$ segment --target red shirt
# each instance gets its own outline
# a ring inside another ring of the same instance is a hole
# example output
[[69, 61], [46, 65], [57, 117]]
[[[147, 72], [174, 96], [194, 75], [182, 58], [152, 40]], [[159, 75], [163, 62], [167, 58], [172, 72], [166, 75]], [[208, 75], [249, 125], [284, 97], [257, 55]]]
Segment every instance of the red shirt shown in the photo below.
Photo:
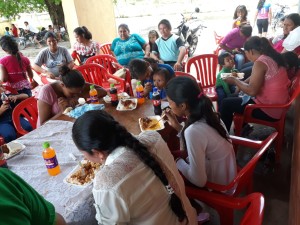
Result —
[[18, 31], [16, 27], [14, 26], [12, 29], [12, 33], [14, 37], [18, 37]]

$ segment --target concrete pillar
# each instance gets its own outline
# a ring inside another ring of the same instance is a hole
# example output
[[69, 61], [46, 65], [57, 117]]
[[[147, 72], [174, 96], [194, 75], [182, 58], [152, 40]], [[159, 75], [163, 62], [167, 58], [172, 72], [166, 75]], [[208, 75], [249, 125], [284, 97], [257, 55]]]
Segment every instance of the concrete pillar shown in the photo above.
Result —
[[117, 36], [116, 24], [115, 20], [114, 7], [112, 1], [104, 0], [62, 0], [62, 4], [63, 8], [68, 31], [70, 37], [71, 47], [75, 43], [75, 39], [73, 33], [74, 29], [79, 26], [85, 26], [89, 29], [93, 36], [93, 40], [97, 41], [101, 44], [105, 43], [110, 42]]

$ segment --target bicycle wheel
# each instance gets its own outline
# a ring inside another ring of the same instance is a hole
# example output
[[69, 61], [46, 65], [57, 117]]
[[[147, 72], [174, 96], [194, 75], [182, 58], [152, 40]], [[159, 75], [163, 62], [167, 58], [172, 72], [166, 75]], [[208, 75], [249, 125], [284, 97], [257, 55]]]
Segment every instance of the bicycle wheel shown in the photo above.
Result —
[[19, 49], [24, 50], [26, 47], [26, 42], [24, 40], [20, 40], [18, 43], [19, 45]]

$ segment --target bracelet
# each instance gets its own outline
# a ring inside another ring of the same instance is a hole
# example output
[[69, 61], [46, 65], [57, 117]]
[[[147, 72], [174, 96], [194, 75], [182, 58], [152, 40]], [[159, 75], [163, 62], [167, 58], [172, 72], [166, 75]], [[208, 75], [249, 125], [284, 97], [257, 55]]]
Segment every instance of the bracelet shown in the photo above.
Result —
[[173, 188], [169, 185], [171, 184], [169, 184], [165, 186], [167, 191], [169, 195], [172, 195], [174, 192]]

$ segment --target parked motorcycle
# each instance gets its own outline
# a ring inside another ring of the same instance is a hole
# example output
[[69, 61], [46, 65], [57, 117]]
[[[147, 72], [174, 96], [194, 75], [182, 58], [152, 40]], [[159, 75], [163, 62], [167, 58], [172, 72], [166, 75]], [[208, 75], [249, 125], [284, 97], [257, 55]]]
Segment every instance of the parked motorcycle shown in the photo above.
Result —
[[278, 10], [273, 12], [272, 20], [272, 24], [271, 26], [274, 32], [277, 28], [282, 27], [281, 22], [284, 18], [286, 13], [285, 10], [289, 8], [287, 5], [285, 5], [275, 4], [279, 7]]
[[[193, 12], [188, 19], [182, 14], [181, 13], [182, 19], [182, 20], [180, 24], [173, 32], [174, 33], [182, 38], [186, 47], [188, 51], [188, 55], [189, 57], [193, 56], [194, 53], [197, 47], [198, 41], [198, 36], [200, 36], [202, 28], [207, 28], [206, 26], [202, 25], [201, 21], [196, 18], [198, 17], [193, 16]], [[199, 13], [199, 8], [196, 8], [194, 12]]]
[[[23, 28], [19, 28], [19, 38], [17, 40], [19, 47], [20, 50], [22, 50], [26, 48], [28, 46], [32, 45], [36, 46], [36, 43], [34, 39], [35, 34], [31, 32], [27, 34]], [[45, 43], [44, 38], [44, 37], [47, 32], [47, 30], [43, 29], [37, 35], [37, 41], [41, 44]]]

